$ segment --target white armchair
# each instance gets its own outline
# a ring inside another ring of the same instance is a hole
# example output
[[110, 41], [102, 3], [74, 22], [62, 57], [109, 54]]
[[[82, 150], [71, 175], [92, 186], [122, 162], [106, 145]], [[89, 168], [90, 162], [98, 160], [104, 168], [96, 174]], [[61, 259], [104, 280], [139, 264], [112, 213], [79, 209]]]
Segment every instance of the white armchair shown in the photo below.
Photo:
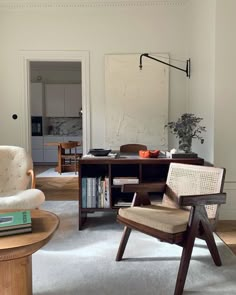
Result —
[[35, 188], [35, 178], [33, 170], [33, 164], [31, 156], [26, 152], [24, 148], [15, 146], [0, 146], [0, 209], [31, 209], [38, 208], [44, 202], [45, 198], [44, 193], [40, 190]]

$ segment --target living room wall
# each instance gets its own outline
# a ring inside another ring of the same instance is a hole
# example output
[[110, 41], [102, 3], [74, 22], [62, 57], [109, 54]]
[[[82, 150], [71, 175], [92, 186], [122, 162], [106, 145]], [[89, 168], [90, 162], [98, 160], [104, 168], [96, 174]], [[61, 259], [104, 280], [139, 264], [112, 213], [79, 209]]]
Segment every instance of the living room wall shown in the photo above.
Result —
[[215, 77], [214, 79], [215, 51], [215, 0], [191, 0], [189, 3], [188, 18], [189, 16], [189, 30], [188, 34], [189, 38], [189, 56], [191, 56], [192, 71], [189, 86], [188, 107], [189, 111], [203, 118], [202, 125], [206, 126], [207, 132], [203, 134], [204, 140], [204, 144], [200, 144], [200, 141], [196, 140], [193, 141], [193, 150], [197, 150], [209, 163], [214, 163], [214, 98]]
[[236, 64], [236, 39], [232, 34], [236, 24], [235, 14], [236, 4], [235, 0], [191, 0], [189, 3], [189, 13], [190, 25], [189, 29], [190, 43], [189, 52], [192, 62], [192, 75], [190, 80], [189, 110], [193, 112], [202, 114], [207, 131], [207, 135], [204, 145], [198, 146], [198, 150], [204, 155], [204, 158], [214, 165], [226, 168], [226, 179], [224, 189], [227, 194], [227, 204], [221, 207], [220, 214], [220, 219], [235, 219], [236, 205], [235, 195], [236, 193], [236, 162], [234, 154], [234, 147], [236, 143], [236, 139], [232, 130], [236, 122], [235, 111], [236, 104], [235, 101], [236, 94], [234, 73]]
[[[152, 1], [151, 5], [145, 1], [131, 5], [107, 5], [69, 6], [70, 1], [65, 1], [65, 5], [61, 7], [38, 5], [22, 6], [17, 4], [0, 10], [0, 33], [1, 39], [0, 58], [1, 66], [0, 70], [1, 84], [0, 94], [2, 103], [0, 111], [0, 144], [9, 144], [22, 145], [22, 134], [26, 131], [21, 128], [21, 121], [25, 119], [22, 115], [25, 101], [22, 101], [20, 92], [22, 88], [20, 76], [24, 71], [20, 69], [19, 56], [21, 50], [89, 50], [90, 59], [91, 143], [92, 147], [104, 147], [105, 125], [104, 106], [105, 102], [104, 83], [104, 55], [108, 53], [142, 53], [146, 52], [153, 53], [169, 53], [170, 57], [183, 60], [187, 60], [186, 51], [186, 24], [185, 1], [171, 1], [166, 4], [161, 1]], [[169, 119], [175, 119], [186, 110], [186, 97], [189, 80], [184, 73], [171, 69], [170, 76]], [[11, 118], [15, 112], [19, 116], [16, 121]], [[174, 144], [170, 142], [170, 148]]]
[[214, 126], [215, 139], [214, 152], [216, 165], [226, 167], [226, 181], [225, 188], [227, 192], [227, 204], [223, 210], [224, 217], [231, 219], [235, 219], [236, 205], [236, 161], [235, 154], [236, 139], [234, 129], [236, 122], [235, 112], [236, 106], [235, 70], [236, 64], [236, 40], [234, 32], [236, 25], [235, 10], [236, 12], [236, 1], [232, 0], [222, 1], [224, 0], [216, 0], [216, 38], [215, 42], [216, 46], [215, 55], [215, 106], [214, 111], [215, 115]]

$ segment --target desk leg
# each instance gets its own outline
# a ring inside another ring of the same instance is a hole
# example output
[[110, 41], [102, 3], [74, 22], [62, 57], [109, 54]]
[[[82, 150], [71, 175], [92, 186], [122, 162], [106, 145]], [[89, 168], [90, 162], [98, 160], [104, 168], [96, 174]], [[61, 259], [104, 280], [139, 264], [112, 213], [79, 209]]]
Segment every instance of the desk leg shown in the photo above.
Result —
[[32, 255], [12, 260], [2, 261], [0, 263], [0, 290], [1, 295], [32, 295]]

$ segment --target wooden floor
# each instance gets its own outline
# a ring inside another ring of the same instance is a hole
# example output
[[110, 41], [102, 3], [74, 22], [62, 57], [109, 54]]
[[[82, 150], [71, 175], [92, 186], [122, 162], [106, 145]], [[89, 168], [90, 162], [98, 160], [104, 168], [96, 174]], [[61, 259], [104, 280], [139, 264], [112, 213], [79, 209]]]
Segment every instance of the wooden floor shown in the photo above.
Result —
[[[38, 174], [52, 167], [46, 166], [35, 166], [36, 180], [36, 187], [42, 190], [45, 194], [47, 200], [53, 200], [57, 201], [64, 200], [78, 200], [78, 177], [57, 177], [41, 178], [37, 178], [37, 174]], [[233, 252], [236, 256], [236, 220], [221, 220], [218, 224], [216, 232], [223, 241]]]
[[233, 252], [236, 256], [236, 220], [220, 220], [218, 223], [216, 232], [220, 238], [224, 241], [224, 243], [228, 245], [228, 246]]

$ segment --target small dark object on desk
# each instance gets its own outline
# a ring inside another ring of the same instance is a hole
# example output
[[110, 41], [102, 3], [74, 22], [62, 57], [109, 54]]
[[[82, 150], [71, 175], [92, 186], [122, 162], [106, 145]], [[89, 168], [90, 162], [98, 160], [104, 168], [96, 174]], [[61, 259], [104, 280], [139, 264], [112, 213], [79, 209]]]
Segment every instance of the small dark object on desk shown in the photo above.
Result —
[[111, 151], [111, 149], [90, 149], [89, 153], [95, 156], [107, 156]]
[[167, 155], [168, 158], [197, 158], [198, 156], [198, 154], [196, 153], [174, 153], [172, 154], [168, 152]]

